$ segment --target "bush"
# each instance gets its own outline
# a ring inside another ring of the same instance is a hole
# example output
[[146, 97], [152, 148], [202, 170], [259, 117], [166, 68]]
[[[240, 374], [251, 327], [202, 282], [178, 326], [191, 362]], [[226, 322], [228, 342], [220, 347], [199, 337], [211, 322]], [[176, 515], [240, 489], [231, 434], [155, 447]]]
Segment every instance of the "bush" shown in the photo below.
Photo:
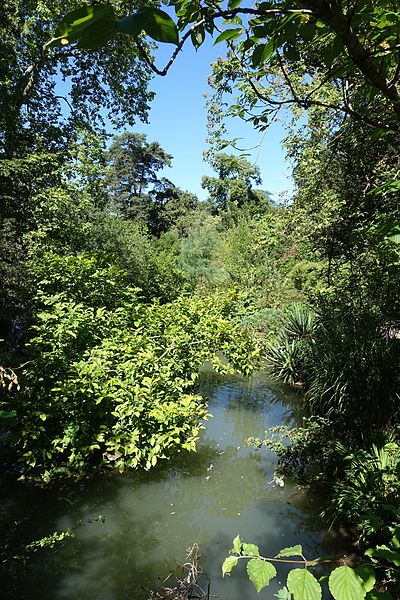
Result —
[[[116, 467], [121, 471], [128, 467], [149, 469], [160, 460], [184, 449], [192, 451], [207, 411], [204, 400], [194, 393], [199, 367], [207, 360], [214, 360], [217, 367], [224, 368], [214, 354], [221, 351], [235, 367], [245, 372], [252, 369], [251, 362], [257, 355], [255, 348], [230, 318], [234, 298], [215, 295], [203, 299], [181, 298], [169, 304], [145, 304], [132, 289], [126, 287], [123, 275], [113, 267], [97, 266], [93, 258], [79, 257], [57, 259], [49, 257], [48, 279], [42, 280], [39, 287], [43, 290], [36, 299], [36, 323], [33, 329], [34, 335], [27, 348], [28, 360], [19, 394], [5, 397], [0, 409], [13, 412], [12, 440], [23, 476], [37, 476], [47, 480], [55, 476], [78, 475], [105, 465]], [[87, 284], [86, 295], [84, 291], [85, 272]], [[70, 275], [76, 268], [76, 280]]]

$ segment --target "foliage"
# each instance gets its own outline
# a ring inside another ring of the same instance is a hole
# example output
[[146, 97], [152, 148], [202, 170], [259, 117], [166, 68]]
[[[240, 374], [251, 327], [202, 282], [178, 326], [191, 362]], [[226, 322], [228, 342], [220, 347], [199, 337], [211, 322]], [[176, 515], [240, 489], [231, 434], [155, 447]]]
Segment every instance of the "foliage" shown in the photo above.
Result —
[[[158, 171], [171, 164], [172, 156], [166, 153], [157, 142], [147, 142], [144, 134], [127, 133], [115, 137], [107, 153], [107, 161], [108, 169], [106, 181], [110, 200], [119, 211], [122, 216], [132, 218], [139, 222], [145, 223], [149, 222], [152, 205], [152, 200], [148, 193], [163, 189], [165, 185], [158, 175]], [[150, 185], [155, 189], [149, 190]]]
[[333, 483], [331, 500], [324, 514], [332, 520], [337, 521], [346, 519], [356, 524], [357, 534], [362, 541], [370, 543], [375, 539], [390, 540], [400, 523], [400, 509], [398, 502], [400, 491], [400, 449], [397, 443], [389, 442], [379, 447], [374, 444], [370, 450], [356, 449], [352, 452], [342, 444], [338, 443], [335, 448], [335, 453], [338, 461], [342, 461], [343, 469], [340, 478]]
[[188, 231], [186, 237], [182, 239], [180, 253], [180, 263], [183, 271], [195, 286], [202, 288], [208, 287], [213, 288], [227, 280], [226, 274], [221, 263], [218, 259], [217, 252], [217, 245], [221, 239], [217, 229], [218, 221], [214, 218], [210, 218], [202, 224], [194, 222]]
[[[339, 3], [321, 2], [310, 0], [302, 2], [267, 2], [250, 7], [239, 1], [224, 6], [176, 0], [172, 3], [178, 18], [177, 26], [167, 13], [148, 7], [118, 20], [111, 7], [99, 5], [87, 7], [77, 14], [73, 12], [66, 15], [57, 31], [46, 45], [77, 43], [77, 47], [90, 48], [95, 44], [103, 45], [113, 38], [119, 39], [118, 32], [132, 36], [146, 61], [159, 74], [166, 74], [185, 42], [190, 39], [196, 48], [202, 45], [207, 34], [213, 35], [216, 30], [220, 32], [215, 43], [225, 42], [235, 62], [232, 72], [237, 74], [227, 78], [244, 94], [230, 109], [231, 114], [252, 120], [255, 125], [264, 128], [282, 106], [294, 104], [300, 107], [323, 106], [387, 130], [395, 130], [399, 127], [396, 121], [400, 115], [398, 81], [399, 75], [396, 43], [399, 23], [397, 14], [388, 0], [380, 0], [371, 8], [368, 2], [351, 2], [344, 8]], [[143, 30], [155, 40], [178, 44], [166, 67], [160, 70], [150, 61], [138, 38]], [[323, 102], [320, 98], [321, 87], [333, 81], [339, 92], [334, 100]], [[389, 108], [384, 118], [374, 117], [375, 97]], [[318, 70], [322, 83], [310, 89], [309, 80]], [[269, 76], [271, 72], [278, 75], [281, 85], [270, 86]], [[265, 105], [260, 114], [254, 114], [245, 107], [255, 108], [260, 101]], [[365, 101], [360, 114], [356, 100], [361, 96]], [[286, 94], [279, 95], [279, 88], [286, 88]], [[227, 83], [224, 88], [231, 92], [231, 85]], [[184, 32], [179, 42], [178, 30]], [[222, 21], [223, 30], [217, 25]]]
[[303, 385], [307, 378], [309, 366], [311, 350], [314, 343], [314, 335], [316, 328], [316, 323], [315, 314], [311, 308], [302, 304], [296, 303], [290, 307], [285, 316], [283, 329], [278, 334], [275, 339], [266, 346], [266, 359], [271, 372], [274, 377], [292, 385]]
[[[374, 569], [370, 563], [364, 563], [357, 567], [353, 568], [345, 564], [333, 569], [328, 578], [325, 576], [318, 578], [312, 574], [310, 569], [317, 567], [322, 563], [330, 562], [334, 564], [337, 560], [316, 559], [308, 560], [303, 556], [303, 548], [299, 545], [282, 549], [275, 557], [265, 557], [260, 555], [259, 548], [254, 544], [242, 542], [238, 535], [233, 541], [233, 549], [222, 565], [222, 575], [230, 575], [233, 568], [243, 559], [247, 561], [247, 573], [250, 580], [254, 585], [258, 593], [267, 586], [277, 574], [274, 564], [285, 563], [297, 563], [300, 567], [291, 569], [287, 577], [286, 586], [279, 591], [277, 597], [292, 600], [320, 600], [323, 592], [322, 584], [328, 580], [329, 591], [334, 600], [360, 600], [379, 597], [379, 592], [373, 590], [376, 581]], [[386, 598], [393, 598], [389, 593]]]
[[216, 214], [223, 214], [225, 222], [233, 219], [233, 223], [244, 211], [250, 216], [267, 212], [270, 208], [267, 195], [260, 190], [253, 189], [253, 184], [261, 184], [261, 179], [258, 167], [253, 166], [243, 157], [220, 153], [209, 156], [209, 161], [213, 169], [217, 171], [218, 177], [202, 176], [202, 187], [207, 189]]
[[[217, 351], [222, 352], [234, 367], [246, 373], [259, 353], [229, 318], [233, 297], [217, 295], [205, 299], [181, 298], [170, 304], [144, 304], [135, 291], [126, 285], [126, 276], [116, 268], [88, 256], [60, 257], [49, 255], [44, 257], [36, 302], [36, 323], [33, 328], [34, 334], [26, 349], [30, 360], [24, 371], [22, 390], [17, 396], [8, 396], [2, 399], [2, 409], [16, 411], [12, 440], [19, 457], [20, 468], [23, 476], [38, 476], [46, 481], [55, 476], [78, 475], [102, 465], [114, 466], [122, 471], [128, 467], [152, 467], [161, 459], [183, 449], [193, 450], [201, 425], [200, 420], [208, 415], [203, 399], [194, 393], [199, 368], [204, 361], [211, 360]], [[215, 368], [227, 368], [215, 357]]]

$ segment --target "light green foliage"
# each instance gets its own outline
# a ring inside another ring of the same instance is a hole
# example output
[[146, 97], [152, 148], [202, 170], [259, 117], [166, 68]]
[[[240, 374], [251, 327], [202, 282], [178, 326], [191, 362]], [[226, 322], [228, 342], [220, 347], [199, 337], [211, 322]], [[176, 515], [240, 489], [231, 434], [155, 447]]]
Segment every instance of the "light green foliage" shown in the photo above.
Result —
[[259, 592], [268, 585], [271, 579], [276, 576], [276, 569], [272, 564], [265, 561], [261, 559], [250, 559], [247, 564], [247, 572], [249, 579], [252, 581], [258, 593]]
[[[236, 536], [233, 542], [233, 549], [228, 557], [224, 561], [222, 567], [223, 576], [227, 574], [230, 575], [233, 568], [242, 560], [247, 560], [247, 573], [250, 580], [254, 585], [258, 593], [268, 586], [271, 580], [278, 575], [274, 564], [289, 562], [298, 562], [299, 568], [291, 568], [288, 574], [286, 586], [279, 590], [277, 597], [286, 600], [321, 600], [323, 591], [321, 584], [325, 587], [327, 578], [323, 577], [318, 581], [317, 576], [313, 575], [310, 569], [315, 568], [319, 563], [321, 559], [309, 560], [305, 559], [301, 546], [283, 549], [274, 557], [265, 557], [258, 555], [257, 559], [247, 551], [248, 547], [254, 545], [241, 542], [240, 537]], [[345, 565], [334, 568], [330, 574], [328, 583], [331, 596], [334, 600], [357, 600], [372, 599], [379, 596], [379, 592], [372, 590], [376, 582], [374, 569], [371, 564], [365, 563], [355, 568]], [[291, 557], [299, 555], [302, 559], [286, 561], [284, 557]], [[392, 598], [388, 593], [387, 598]]]
[[37, 540], [31, 542], [24, 547], [25, 551], [29, 553], [34, 552], [47, 548], [51, 549], [61, 542], [65, 541], [67, 539], [75, 537], [75, 533], [72, 529], [60, 532], [54, 532], [49, 535]]
[[220, 241], [220, 235], [217, 229], [218, 222], [218, 218], [210, 217], [202, 224], [194, 223], [187, 233], [186, 237], [182, 239], [181, 243], [180, 258], [180, 264], [183, 271], [194, 285], [203, 288], [213, 288], [227, 282], [228, 278], [222, 264], [217, 255], [217, 246]]
[[[121, 471], [128, 467], [152, 468], [157, 461], [183, 449], [192, 450], [207, 412], [203, 399], [194, 393], [199, 367], [207, 360], [212, 360], [217, 351], [222, 352], [233, 367], [245, 372], [250, 371], [254, 347], [229, 318], [234, 297], [216, 295], [203, 299], [181, 298], [170, 304], [144, 304], [135, 291], [126, 286], [124, 274], [114, 267], [105, 265], [88, 256], [64, 257], [47, 255], [41, 273], [47, 277], [39, 281], [34, 335], [27, 348], [30, 359], [23, 378], [23, 392], [14, 398], [4, 399], [4, 410], [11, 406], [16, 412], [13, 440], [24, 475], [42, 477], [45, 481], [56, 475], [77, 475], [101, 465], [115, 466]], [[215, 357], [214, 366], [220, 370], [228, 369]]]

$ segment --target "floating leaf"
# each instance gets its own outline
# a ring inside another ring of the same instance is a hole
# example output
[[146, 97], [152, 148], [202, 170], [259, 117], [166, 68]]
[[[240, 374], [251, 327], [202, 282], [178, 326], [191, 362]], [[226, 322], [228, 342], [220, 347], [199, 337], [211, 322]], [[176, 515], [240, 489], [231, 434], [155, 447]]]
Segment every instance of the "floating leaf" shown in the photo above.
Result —
[[250, 560], [247, 565], [247, 571], [249, 578], [254, 585], [258, 593], [265, 587], [267, 586], [272, 578], [276, 576], [276, 571], [275, 566], [270, 563], [259, 558], [255, 558]]
[[226, 575], [224, 574], [229, 574], [234, 566], [236, 566], [238, 561], [238, 558], [234, 556], [228, 556], [224, 561], [222, 567], [222, 573], [224, 577]]
[[329, 588], [332, 595], [336, 600], [364, 600], [366, 592], [363, 586], [362, 580], [360, 578], [353, 569], [347, 566], [343, 566], [335, 569], [331, 574], [329, 578]]
[[287, 547], [282, 549], [276, 556], [277, 558], [280, 557], [302, 556], [303, 556], [303, 552], [302, 547], [301, 545], [295, 545], [297, 546]]
[[305, 568], [298, 568], [290, 571], [287, 580], [287, 587], [292, 594], [295, 600], [320, 600], [322, 596], [322, 588], [314, 576]]

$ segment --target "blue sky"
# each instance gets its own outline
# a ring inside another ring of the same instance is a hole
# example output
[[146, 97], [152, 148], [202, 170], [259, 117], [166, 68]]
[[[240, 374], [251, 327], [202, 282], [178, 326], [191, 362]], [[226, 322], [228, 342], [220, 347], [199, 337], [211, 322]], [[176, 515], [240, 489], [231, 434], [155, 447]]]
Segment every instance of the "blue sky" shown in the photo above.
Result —
[[[188, 42], [165, 78], [156, 76], [150, 86], [156, 93], [150, 113], [149, 124], [138, 123], [135, 130], [140, 133], [145, 133], [149, 141], [157, 140], [164, 149], [174, 157], [173, 167], [165, 170], [163, 174], [180, 187], [196, 193], [200, 199], [205, 199], [205, 192], [201, 187], [201, 176], [213, 173], [201, 156], [206, 148], [206, 113], [204, 93], [208, 91], [207, 78], [210, 72], [210, 64], [224, 49], [222, 45], [213, 46], [210, 39], [196, 52]], [[285, 159], [285, 152], [280, 145], [285, 131], [280, 123], [271, 126], [263, 138], [261, 148], [253, 152], [253, 158], [249, 159], [260, 167], [263, 181], [262, 188], [271, 192], [274, 199], [278, 199], [279, 193], [292, 191], [289, 165]], [[231, 129], [232, 137], [241, 137], [240, 146], [248, 148], [259, 144], [262, 136], [250, 125], [235, 119]], [[159, 67], [164, 67], [174, 47], [166, 44], [161, 46], [156, 62]]]

